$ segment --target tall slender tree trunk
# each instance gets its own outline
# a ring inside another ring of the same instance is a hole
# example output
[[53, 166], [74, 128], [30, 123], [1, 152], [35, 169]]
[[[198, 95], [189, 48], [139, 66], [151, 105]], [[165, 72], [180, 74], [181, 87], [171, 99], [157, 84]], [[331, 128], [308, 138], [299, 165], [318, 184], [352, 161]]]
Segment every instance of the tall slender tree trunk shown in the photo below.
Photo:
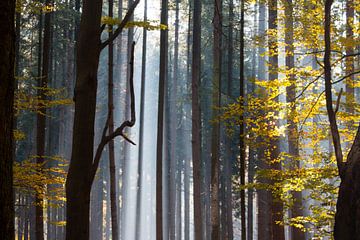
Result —
[[179, 0], [176, 0], [175, 7], [175, 28], [174, 51], [174, 55], [172, 81], [169, 87], [169, 97], [168, 101], [170, 101], [169, 107], [170, 127], [170, 155], [169, 162], [170, 160], [169, 173], [169, 240], [175, 240], [176, 232], [176, 183], [177, 169], [176, 165], [177, 161], [176, 147], [177, 143], [177, 110], [176, 106], [177, 94], [178, 70], [179, 45]]
[[[156, 240], [162, 240], [164, 236], [163, 235], [163, 190], [162, 192], [163, 184], [163, 144], [164, 140], [163, 136], [164, 132], [164, 109], [165, 89], [165, 85], [167, 80], [168, 56], [168, 30], [161, 30], [160, 41], [160, 64], [159, 85], [158, 108], [157, 138], [156, 161]], [[161, 24], [168, 25], [168, 0], [161, 0]]]
[[[212, 128], [211, 149], [211, 217], [212, 233], [211, 231], [212, 240], [220, 240], [220, 229], [219, 216], [220, 212], [219, 207], [219, 182], [220, 160], [220, 125], [218, 121], [215, 121]], [[221, 63], [221, 50], [222, 42], [221, 44], [222, 27], [221, 23], [222, 19], [222, 0], [215, 0], [214, 3], [213, 35], [214, 39], [213, 46], [213, 83], [212, 108], [213, 106], [212, 115], [213, 120], [218, 116], [219, 112], [220, 103]]]
[[[118, 226], [117, 205], [117, 198], [116, 187], [117, 183], [116, 174], [115, 155], [114, 146], [114, 140], [112, 140], [108, 143], [109, 151], [109, 160], [110, 182], [110, 193], [111, 215], [111, 222], [112, 236], [112, 240], [119, 240]], [[108, 111], [110, 116], [108, 124], [108, 129], [109, 135], [113, 134], [114, 130], [114, 101], [113, 99], [114, 95], [113, 91], [114, 87], [113, 74], [113, 69], [114, 53], [113, 42], [110, 42], [108, 46]], [[113, 0], [108, 1], [109, 7], [108, 5], [109, 11], [109, 17], [113, 18]], [[111, 38], [113, 34], [113, 27], [109, 24], [109, 38]]]
[[[293, 0], [287, 0], [284, 2], [285, 10], [285, 45], [286, 43], [285, 50], [286, 55], [285, 58], [286, 69], [288, 72], [287, 77], [290, 84], [286, 89], [286, 99], [290, 109], [286, 112], [288, 112], [287, 120], [288, 124], [287, 130], [288, 136], [288, 143], [289, 153], [292, 161], [291, 165], [295, 170], [300, 168], [299, 149], [299, 138], [297, 126], [295, 119], [297, 114], [296, 109], [296, 105], [294, 101], [296, 94], [296, 80], [295, 75], [290, 71], [295, 68], [294, 57], [294, 31], [293, 20], [294, 22], [293, 13]], [[296, 217], [303, 216], [302, 207], [302, 193], [297, 191], [293, 192], [294, 200], [294, 205], [291, 210], [291, 217], [295, 218]], [[305, 233], [298, 228], [292, 226], [291, 233], [292, 239], [297, 240], [305, 240]]]
[[0, 16], [1, 25], [0, 30], [1, 37], [0, 44], [0, 52], [2, 53], [0, 57], [0, 80], [0, 135], [0, 190], [0, 239], [7, 240], [11, 240], [15, 238], [14, 233], [14, 203], [13, 180], [13, 171], [12, 166], [14, 158], [13, 135], [14, 113], [14, 94], [15, 84], [14, 72], [15, 50], [15, 28], [14, 24], [15, 8], [15, 0], [6, 0], [0, 2], [1, 9]]
[[[183, 109], [185, 114], [185, 122], [183, 126], [184, 127], [183, 132], [183, 145], [187, 150], [184, 159], [184, 175], [183, 173], [184, 179], [184, 240], [190, 240], [190, 165], [192, 151], [190, 154], [189, 150], [188, 145], [185, 145], [187, 141], [185, 139], [190, 140], [187, 142], [191, 143], [192, 134], [190, 135], [186, 133], [186, 129], [188, 132], [191, 128], [191, 115], [190, 117], [191, 111], [190, 98], [189, 96], [184, 104], [185, 105]], [[191, 91], [191, 69], [192, 57], [191, 53], [192, 25], [191, 23], [192, 19], [192, 8], [193, 4], [189, 0], [188, 11], [187, 48], [186, 75], [185, 84], [184, 86], [187, 92]], [[187, 136], [187, 138], [184, 137]]]
[[[41, 59], [38, 63], [42, 65], [39, 68], [39, 73], [37, 96], [40, 102], [38, 103], [37, 124], [36, 146], [37, 152], [37, 157], [36, 161], [39, 165], [44, 163], [45, 149], [45, 141], [46, 119], [46, 106], [41, 102], [46, 100], [46, 94], [45, 96], [49, 75], [50, 63], [50, 57], [51, 27], [50, 23], [51, 17], [50, 12], [45, 12], [44, 33], [43, 43], [41, 46], [41, 39], [39, 42], [39, 49], [43, 49], [38, 53], [42, 55]], [[44, 205], [44, 196], [45, 186], [41, 186], [38, 191], [42, 191], [36, 193], [36, 206], [35, 210], [36, 214], [36, 240], [44, 240], [44, 215], [43, 211]], [[42, 37], [42, 23], [40, 23], [39, 32], [41, 31], [40, 38]], [[48, 5], [50, 4], [50, 0], [46, 0], [45, 4]], [[42, 16], [39, 20], [42, 21]]]
[[[233, 240], [233, 214], [232, 181], [232, 168], [234, 156], [232, 149], [231, 137], [225, 134], [225, 143], [226, 153], [224, 159], [224, 168], [223, 173], [224, 183], [224, 213], [223, 213], [225, 221], [224, 222], [224, 230], [225, 240]], [[233, 0], [230, 0], [229, 5], [229, 20], [227, 46], [228, 50], [227, 63], [227, 91], [228, 99], [231, 100], [232, 99], [233, 83], [234, 53], [233, 55], [234, 47], [234, 40], [233, 36], [234, 26], [234, 4]]]
[[194, 212], [194, 229], [194, 240], [202, 240], [203, 230], [202, 207], [202, 201], [201, 192], [202, 188], [201, 165], [201, 119], [200, 102], [199, 93], [200, 89], [201, 69], [201, 0], [194, 0], [193, 25], [192, 64], [192, 82], [191, 86], [192, 92], [192, 150], [193, 172], [193, 190]]
[[[244, 50], [245, 46], [244, 45], [245, 41], [244, 40], [244, 24], [245, 26], [244, 17], [245, 12], [244, 5], [244, 0], [241, 0], [240, 24], [240, 99], [241, 97], [240, 104], [244, 107], [245, 89], [245, 70], [244, 65], [245, 61]], [[241, 121], [240, 126], [240, 137], [239, 141], [240, 153], [240, 185], [243, 186], [245, 185], [245, 176], [246, 168], [245, 170], [246, 155], [245, 136], [245, 132], [244, 113], [239, 121]], [[246, 220], [245, 193], [245, 189], [240, 189], [240, 201], [241, 223], [241, 239], [246, 240]]]
[[[257, 217], [257, 221], [258, 239], [265, 240], [271, 239], [271, 230], [270, 224], [269, 213], [270, 209], [269, 202], [271, 195], [267, 190], [263, 189], [257, 189], [257, 204], [258, 208]], [[259, 0], [259, 20], [258, 18], [259, 25], [259, 29], [258, 34], [263, 40], [261, 45], [264, 46], [266, 45], [265, 41], [266, 27], [266, 8], [265, 3]], [[266, 58], [264, 57], [266, 50], [264, 47], [260, 47], [258, 57], [258, 79], [262, 81], [266, 81]], [[264, 152], [265, 150], [263, 144], [257, 149], [258, 155], [258, 160], [257, 165], [259, 169], [266, 169], [267, 167], [266, 160]], [[261, 144], [264, 141], [259, 137], [256, 142]], [[264, 97], [262, 92], [261, 94], [260, 92], [259, 97]], [[265, 182], [265, 179], [261, 179], [261, 182]]]
[[[348, 40], [353, 41], [354, 39], [354, 32], [353, 28], [354, 24], [354, 0], [347, 0], [346, 3], [346, 36]], [[353, 108], [354, 100], [354, 76], [351, 76], [346, 79], [346, 110], [347, 112], [352, 114], [354, 111], [354, 106]], [[345, 75], [349, 75], [354, 72], [354, 57], [348, 57], [346, 58], [345, 69]], [[354, 48], [351, 43], [347, 46], [346, 47], [346, 55], [350, 55], [354, 54]], [[354, 125], [352, 121], [351, 120], [348, 124], [350, 128]]]
[[[142, 189], [143, 155], [144, 133], [145, 99], [145, 82], [146, 76], [147, 44], [147, 31], [145, 27], [143, 30], [142, 54], [141, 73], [141, 88], [140, 93], [141, 91], [140, 102], [140, 125], [139, 134], [138, 167], [138, 173], [137, 171], [138, 177], [137, 190], [136, 211], [136, 233], [135, 239], [140, 240], [141, 226], [141, 217]], [[144, 17], [143, 21], [146, 22], [147, 20], [147, 0], [144, 0]]]
[[[269, 81], [276, 81], [278, 78], [278, 57], [277, 20], [278, 22], [277, 15], [278, 15], [277, 8], [277, 0], [270, 0], [269, 3], [268, 29], [273, 32], [269, 37], [268, 41], [269, 49]], [[271, 196], [270, 217], [271, 215], [271, 236], [273, 240], [280, 240], [285, 239], [284, 227], [276, 222], [283, 221], [283, 207], [282, 203], [275, 200], [273, 196]], [[276, 136], [273, 140], [271, 148], [271, 160], [275, 160], [279, 158], [280, 152], [280, 138]], [[281, 170], [281, 164], [278, 160], [275, 163], [269, 164], [270, 168], [277, 170]], [[275, 101], [280, 101], [279, 97], [276, 97]], [[277, 120], [276, 122], [277, 126], [279, 124]]]

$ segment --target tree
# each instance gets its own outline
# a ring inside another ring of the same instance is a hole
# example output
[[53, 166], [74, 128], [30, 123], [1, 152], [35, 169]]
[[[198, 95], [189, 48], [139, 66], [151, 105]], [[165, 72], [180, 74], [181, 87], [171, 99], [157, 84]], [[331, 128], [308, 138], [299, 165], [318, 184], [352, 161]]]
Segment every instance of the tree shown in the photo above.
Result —
[[93, 153], [94, 143], [94, 125], [96, 105], [97, 75], [100, 51], [116, 38], [122, 30], [132, 14], [139, 0], [135, 1], [120, 24], [111, 37], [103, 42], [100, 41], [100, 36], [101, 30], [100, 25], [101, 21], [102, 1], [98, 0], [91, 1], [84, 0], [77, 46], [76, 83], [74, 95], [75, 107], [75, 111], [73, 133], [72, 154], [66, 184], [67, 216], [66, 240], [85, 239], [89, 239], [89, 215], [90, 193], [92, 184], [99, 164], [101, 153], [107, 143], [115, 137], [121, 135], [126, 138], [123, 134], [123, 128], [134, 125], [134, 117], [129, 121], [125, 122], [110, 135], [106, 135], [107, 126], [105, 127], [101, 141], [94, 157]]
[[[39, 71], [38, 88], [38, 97], [39, 105], [38, 103], [37, 124], [36, 145], [37, 157], [36, 161], [39, 165], [44, 163], [45, 149], [45, 142], [46, 120], [46, 107], [44, 106], [44, 102], [46, 99], [46, 90], [48, 83], [50, 64], [51, 25], [51, 20], [50, 11], [45, 11], [44, 29], [42, 26], [42, 17], [40, 17], [39, 30], [39, 57], [38, 61], [39, 67], [38, 66]], [[44, 189], [42, 189], [36, 193], [36, 236], [37, 240], [44, 240], [44, 221], [43, 217], [44, 205], [44, 199], [43, 195]], [[46, 0], [45, 4], [48, 6], [51, 4], [50, 0]], [[41, 38], [43, 29], [44, 31], [44, 35], [43, 42]]]
[[[116, 169], [115, 160], [114, 141], [113, 139], [108, 143], [109, 149], [109, 159], [110, 181], [110, 194], [111, 214], [111, 218], [112, 240], [118, 240], [119, 236], [118, 229], [117, 202], [116, 183]], [[108, 112], [109, 116], [108, 125], [108, 133], [109, 135], [113, 134], [114, 130], [114, 99], [113, 101], [114, 96], [113, 92], [114, 86], [113, 75], [113, 71], [114, 51], [113, 42], [111, 41], [108, 46]], [[108, 5], [109, 17], [112, 18], [113, 16], [113, 0], [109, 0], [109, 7]], [[109, 24], [109, 38], [112, 38], [113, 34], [113, 26]]]
[[[245, 90], [245, 68], [244, 66], [245, 62], [244, 57], [245, 59], [244, 52], [244, 26], [245, 22], [244, 17], [244, 0], [241, 1], [240, 26], [240, 99], [240, 104], [244, 106]], [[246, 157], [245, 134], [245, 129], [244, 118], [242, 115], [241, 120], [242, 122], [240, 126], [240, 138], [239, 142], [240, 152], [240, 185], [243, 186], [245, 185], [245, 174], [246, 170], [245, 167]], [[241, 210], [240, 208], [241, 216], [241, 236], [242, 240], [246, 240], [246, 215], [245, 210], [246, 212], [245, 203], [245, 189], [241, 189], [240, 192]]]
[[[296, 94], [296, 80], [295, 76], [292, 72], [295, 66], [294, 60], [294, 28], [293, 23], [294, 19], [293, 14], [293, 0], [285, 0], [284, 3], [286, 15], [285, 20], [285, 51], [286, 55], [285, 59], [287, 77], [290, 84], [286, 89], [286, 99], [290, 109], [287, 111], [287, 115], [288, 127], [287, 126], [288, 140], [289, 154], [293, 161], [292, 165], [295, 170], [300, 168], [299, 151], [299, 137], [297, 125], [295, 120], [296, 116], [296, 105], [294, 101]], [[293, 218], [303, 216], [302, 209], [302, 196], [301, 191], [294, 191], [294, 205], [291, 213]], [[306, 238], [303, 231], [296, 227], [292, 226], [292, 238], [295, 240], [301, 240]]]
[[13, 170], [12, 166], [14, 158], [13, 143], [14, 105], [14, 95], [15, 83], [14, 72], [15, 50], [15, 28], [14, 24], [15, 8], [15, 0], [7, 0], [5, 1], [1, 1], [0, 6], [2, 10], [0, 16], [1, 25], [0, 30], [1, 35], [0, 46], [1, 55], [0, 60], [1, 65], [0, 76], [0, 129], [1, 133], [0, 138], [0, 190], [0, 238], [6, 240], [11, 240], [15, 238], [14, 233], [14, 214], [13, 181]]
[[[140, 116], [139, 139], [138, 162], [138, 172], [137, 170], [138, 176], [137, 190], [136, 209], [136, 240], [140, 240], [141, 226], [141, 210], [142, 194], [142, 190], [143, 158], [143, 153], [144, 131], [144, 127], [145, 105], [145, 90], [146, 68], [146, 59], [147, 50], [146, 52], [147, 44], [147, 30], [145, 27], [143, 30], [142, 54], [141, 73], [140, 107]], [[147, 0], [144, 0], [144, 16], [143, 21], [146, 22], [147, 20]]]
[[[220, 240], [220, 229], [219, 216], [220, 212], [219, 207], [219, 175], [220, 163], [220, 124], [217, 120], [212, 126], [211, 145], [211, 222], [212, 230], [211, 235], [213, 240]], [[222, 0], [215, 0], [214, 3], [213, 38], [213, 86], [212, 105], [213, 109], [212, 116], [214, 120], [219, 114], [220, 103], [221, 64], [221, 47], [222, 43], [221, 39], [222, 31], [221, 23], [222, 19]]]
[[201, 0], [196, 0], [193, 5], [194, 9], [193, 16], [193, 38], [192, 49], [193, 47], [192, 56], [192, 80], [191, 84], [192, 98], [192, 150], [193, 172], [193, 190], [194, 212], [195, 234], [195, 240], [202, 240], [203, 230], [202, 228], [203, 224], [202, 220], [201, 187], [202, 183], [201, 178], [201, 148], [200, 150], [201, 142], [200, 136], [201, 132], [201, 120], [199, 92], [201, 73]]
[[[163, 235], [163, 174], [163, 145], [164, 137], [163, 139], [164, 131], [164, 109], [165, 89], [165, 85], [167, 81], [168, 57], [168, 29], [162, 29], [160, 37], [160, 60], [159, 81], [158, 104], [158, 113], [157, 134], [156, 157], [156, 240], [162, 240], [164, 236]], [[168, 0], [161, 0], [161, 24], [168, 26]]]

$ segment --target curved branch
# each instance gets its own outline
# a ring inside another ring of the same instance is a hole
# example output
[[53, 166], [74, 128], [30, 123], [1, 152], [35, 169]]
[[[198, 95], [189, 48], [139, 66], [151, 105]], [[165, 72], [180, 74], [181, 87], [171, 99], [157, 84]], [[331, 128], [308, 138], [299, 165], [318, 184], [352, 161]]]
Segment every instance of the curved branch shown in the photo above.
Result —
[[122, 31], [126, 25], [129, 21], [133, 14], [136, 7], [140, 1], [141, 0], [135, 0], [128, 10], [125, 16], [121, 22], [118, 27], [114, 32], [113, 35], [103, 42], [101, 44], [101, 50], [103, 49], [119, 35]]
[[131, 49], [131, 56], [129, 64], [130, 66], [130, 75], [129, 79], [130, 89], [130, 96], [131, 104], [130, 102], [131, 114], [131, 119], [124, 121], [111, 135], [106, 135], [107, 130], [110, 117], [111, 117], [111, 113], [109, 111], [106, 123], [104, 127], [102, 137], [95, 154], [91, 171], [90, 179], [93, 180], [96, 174], [101, 157], [103, 151], [105, 147], [110, 141], [118, 136], [121, 136], [127, 141], [134, 145], [137, 145], [133, 141], [128, 138], [124, 133], [124, 129], [127, 127], [133, 127], [136, 121], [135, 104], [134, 81], [133, 82], [134, 70], [134, 56], [135, 42], [133, 42]]

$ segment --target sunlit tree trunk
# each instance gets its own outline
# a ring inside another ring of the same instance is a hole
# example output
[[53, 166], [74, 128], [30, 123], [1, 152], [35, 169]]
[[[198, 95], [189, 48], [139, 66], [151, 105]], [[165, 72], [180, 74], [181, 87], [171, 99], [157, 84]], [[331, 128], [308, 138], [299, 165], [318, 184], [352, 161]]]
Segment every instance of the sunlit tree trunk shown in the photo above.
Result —
[[[295, 68], [294, 57], [294, 33], [293, 20], [294, 22], [293, 13], [293, 4], [294, 4], [292, 0], [284, 0], [285, 12], [285, 51], [286, 55], [285, 58], [286, 70], [288, 71], [287, 76], [288, 80], [290, 84], [286, 89], [286, 99], [290, 109], [287, 110], [288, 115], [287, 118], [288, 127], [287, 128], [289, 153], [291, 158], [291, 165], [295, 170], [300, 168], [299, 149], [299, 138], [297, 126], [295, 119], [297, 114], [296, 110], [296, 106], [294, 100], [296, 96], [296, 80], [295, 75], [291, 71]], [[303, 216], [302, 207], [302, 192], [293, 191], [294, 201], [294, 205], [291, 210], [291, 217], [295, 218], [296, 217]], [[292, 225], [291, 232], [292, 239], [297, 240], [304, 240], [305, 236], [304, 232], [297, 228]]]
[[[143, 162], [144, 126], [145, 104], [145, 83], [146, 75], [147, 43], [147, 32], [146, 28], [143, 29], [142, 44], [142, 54], [141, 73], [140, 108], [140, 125], [139, 134], [138, 167], [137, 191], [136, 210], [136, 226], [135, 239], [140, 240], [141, 230], [142, 225], [141, 224], [141, 216], [142, 210], [141, 212], [142, 200], [142, 186]], [[144, 0], [144, 17], [143, 21], [146, 22], [147, 20], [147, 0]], [[145, 223], [148, 224], [150, 223]]]
[[[268, 28], [271, 32], [268, 37], [269, 57], [269, 81], [276, 81], [278, 78], [278, 40], [277, 36], [278, 30], [277, 31], [278, 23], [277, 0], [269, 0], [268, 19]], [[285, 239], [284, 227], [276, 222], [283, 221], [283, 206], [282, 202], [276, 201], [272, 195], [271, 197], [270, 213], [271, 229], [271, 238], [274, 240], [280, 240]], [[271, 148], [271, 160], [277, 160], [280, 155], [280, 137], [274, 137]], [[281, 164], [278, 160], [274, 163], [269, 163], [269, 168], [276, 170], [281, 170]], [[276, 101], [280, 101], [279, 97], [276, 97]], [[276, 122], [277, 126], [279, 124], [277, 120]], [[272, 181], [271, 184], [275, 184]]]
[[[270, 224], [269, 214], [270, 208], [269, 203], [271, 195], [267, 190], [263, 189], [257, 189], [257, 207], [258, 205], [257, 214], [257, 221], [258, 239], [264, 240], [271, 239]], [[266, 50], [263, 46], [267, 43], [265, 42], [266, 26], [266, 8], [265, 4], [261, 1], [259, 1], [259, 20], [258, 18], [259, 26], [259, 30], [258, 34], [262, 40], [261, 45], [259, 49], [258, 60], [258, 80], [264, 81], [267, 79], [266, 74], [266, 58], [264, 57]], [[258, 154], [257, 157], [258, 160], [257, 165], [259, 169], [265, 169], [267, 168], [265, 155], [264, 152], [263, 140], [259, 137], [256, 142], [262, 145], [257, 149]], [[263, 97], [263, 91], [260, 90], [259, 97]], [[265, 179], [261, 179], [261, 182], [267, 181]]]

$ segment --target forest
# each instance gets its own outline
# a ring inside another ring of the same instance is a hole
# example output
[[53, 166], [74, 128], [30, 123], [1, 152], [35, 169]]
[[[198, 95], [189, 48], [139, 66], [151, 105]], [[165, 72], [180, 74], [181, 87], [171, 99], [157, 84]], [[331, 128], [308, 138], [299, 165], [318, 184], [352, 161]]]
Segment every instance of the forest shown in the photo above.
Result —
[[81, 0], [0, 0], [0, 240], [317, 240], [360, 240], [360, 0]]

